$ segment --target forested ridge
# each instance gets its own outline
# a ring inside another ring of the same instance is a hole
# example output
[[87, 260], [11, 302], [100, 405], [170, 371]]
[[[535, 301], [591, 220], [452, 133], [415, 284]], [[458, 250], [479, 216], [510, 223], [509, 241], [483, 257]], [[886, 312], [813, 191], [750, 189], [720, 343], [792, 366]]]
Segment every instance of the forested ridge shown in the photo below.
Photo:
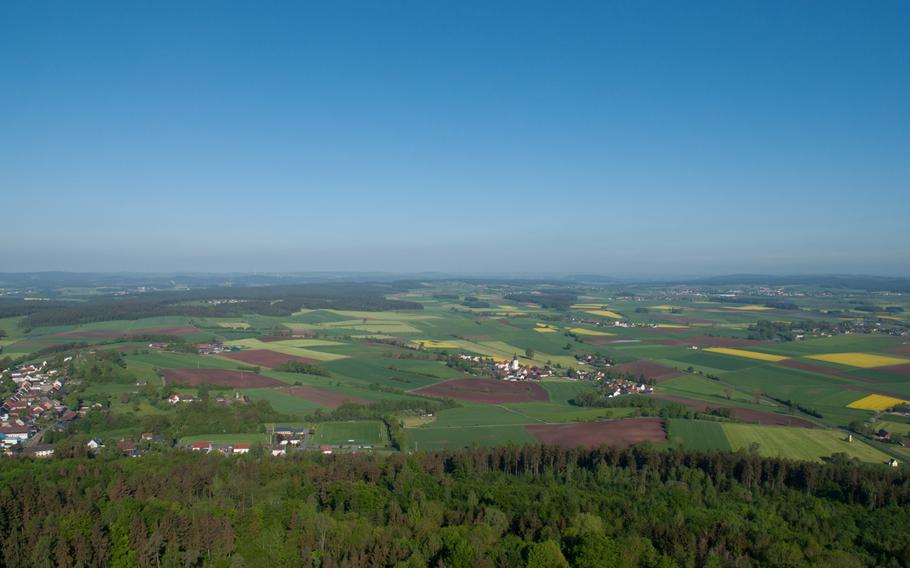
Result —
[[127, 296], [104, 296], [84, 302], [29, 302], [7, 299], [0, 301], [0, 317], [26, 316], [20, 325], [27, 329], [43, 326], [78, 324], [117, 320], [130, 320], [163, 316], [209, 317], [235, 316], [252, 313], [275, 316], [288, 316], [301, 309], [330, 309], [371, 311], [394, 310], [421, 310], [424, 306], [417, 302], [385, 298], [387, 295], [408, 290], [412, 284], [406, 282], [385, 284], [340, 282], [328, 284], [308, 284], [281, 286], [219, 287], [180, 291], [153, 292]]
[[529, 446], [406, 455], [300, 455], [278, 460], [249, 455], [229, 458], [181, 453], [150, 454], [139, 458], [95, 458], [6, 461], [0, 472], [0, 557], [4, 566], [442, 566], [451, 567], [516, 566], [906, 566], [910, 561], [910, 481], [906, 473], [882, 466], [862, 466], [843, 460], [822, 464], [762, 458], [752, 454], [605, 448], [591, 451]]

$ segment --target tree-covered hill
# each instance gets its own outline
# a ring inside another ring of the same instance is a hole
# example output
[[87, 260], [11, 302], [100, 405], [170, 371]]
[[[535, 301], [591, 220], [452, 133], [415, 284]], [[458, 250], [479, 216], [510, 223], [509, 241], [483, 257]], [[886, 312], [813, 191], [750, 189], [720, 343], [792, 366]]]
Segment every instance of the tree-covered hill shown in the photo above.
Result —
[[5, 566], [435, 566], [458, 567], [495, 566], [907, 566], [910, 556], [910, 476], [885, 466], [861, 466], [842, 460], [824, 464], [767, 459], [746, 453], [660, 452], [645, 448], [574, 451], [530, 446], [393, 456], [345, 455], [270, 459], [251, 455], [230, 459], [181, 453], [148, 455], [141, 458], [73, 458], [6, 462], [0, 474], [0, 559]]

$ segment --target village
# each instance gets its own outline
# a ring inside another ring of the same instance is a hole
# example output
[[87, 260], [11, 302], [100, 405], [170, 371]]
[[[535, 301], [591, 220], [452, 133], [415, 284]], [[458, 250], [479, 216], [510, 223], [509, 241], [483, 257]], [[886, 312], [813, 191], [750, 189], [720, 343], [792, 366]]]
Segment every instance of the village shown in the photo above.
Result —
[[[49, 458], [55, 456], [56, 444], [45, 442], [49, 432], [59, 433], [65, 431], [70, 424], [92, 411], [107, 412], [100, 403], [85, 403], [74, 409], [64, 403], [66, 378], [61, 370], [52, 367], [46, 362], [23, 364], [0, 371], [0, 382], [5, 394], [0, 409], [0, 455], [7, 457]], [[275, 426], [261, 437], [267, 437], [269, 442], [247, 443], [240, 441], [197, 441], [178, 443], [155, 432], [145, 432], [132, 439], [104, 440], [95, 436], [81, 443], [88, 455], [113, 454], [137, 458], [149, 451], [173, 448], [202, 453], [217, 453], [228, 456], [260, 451], [278, 457], [296, 451], [317, 451], [326, 455], [339, 451], [355, 452], [374, 449], [371, 445], [357, 444], [352, 439], [346, 444], [312, 444], [315, 428]], [[249, 399], [238, 390], [231, 395], [218, 394], [207, 400], [217, 406], [245, 405], [250, 403]], [[165, 399], [172, 406], [201, 403], [205, 400], [197, 395], [175, 391]], [[220, 344], [199, 345], [199, 352], [207, 354], [223, 348]], [[151, 343], [148, 348], [167, 348], [161, 344]], [[61, 361], [65, 364], [71, 362], [73, 357], [66, 357]], [[137, 381], [137, 387], [146, 385]]]
[[36, 457], [47, 457], [53, 454], [54, 449], [52, 445], [40, 443], [46, 426], [60, 424], [74, 420], [77, 416], [76, 412], [66, 407], [62, 400], [64, 378], [58, 369], [50, 369], [46, 361], [40, 364], [28, 364], [1, 371], [5, 391], [8, 387], [7, 381], [11, 382], [14, 390], [0, 403], [0, 446], [4, 456], [22, 455]]

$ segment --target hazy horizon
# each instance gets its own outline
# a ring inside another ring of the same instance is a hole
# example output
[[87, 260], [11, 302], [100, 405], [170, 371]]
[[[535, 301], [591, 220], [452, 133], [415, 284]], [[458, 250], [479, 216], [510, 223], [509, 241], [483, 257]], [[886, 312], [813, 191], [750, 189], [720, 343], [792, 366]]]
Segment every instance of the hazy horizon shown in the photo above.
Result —
[[910, 275], [910, 66], [910, 5], [898, 2], [760, 3], [641, 4], [451, 3], [224, 4], [211, 2], [160, 4], [7, 2], [0, 6], [0, 123], [0, 183], [4, 213], [0, 270], [207, 272], [386, 271], [594, 273], [644, 277], [749, 273]]

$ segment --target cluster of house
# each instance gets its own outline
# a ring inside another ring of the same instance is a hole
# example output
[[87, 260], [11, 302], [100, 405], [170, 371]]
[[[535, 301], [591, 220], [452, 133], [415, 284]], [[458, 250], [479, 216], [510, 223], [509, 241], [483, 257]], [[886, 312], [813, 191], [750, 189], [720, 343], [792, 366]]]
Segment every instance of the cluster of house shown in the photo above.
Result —
[[61, 401], [64, 380], [59, 371], [48, 367], [47, 362], [39, 364], [30, 364], [3, 371], [15, 385], [16, 391], [0, 403], [0, 445], [5, 455], [15, 455], [21, 451], [24, 443], [39, 430], [37, 421], [43, 417], [50, 417], [63, 422], [75, 419], [76, 413], [68, 409]]
[[654, 391], [654, 387], [644, 383], [616, 377], [611, 377], [604, 380], [603, 387], [607, 393], [607, 398], [612, 398], [624, 395], [633, 394], [652, 394]]
[[249, 444], [215, 444], [207, 441], [191, 442], [185, 447], [191, 451], [205, 453], [218, 452], [224, 455], [240, 455], [248, 453], [252, 446]]
[[[116, 448], [117, 452], [128, 457], [138, 457], [142, 455], [144, 449], [147, 449], [154, 444], [162, 442], [162, 436], [151, 432], [145, 432], [140, 436], [138, 441], [122, 439], [117, 443]], [[96, 438], [92, 438], [85, 444], [88, 451], [92, 453], [98, 452], [106, 447], [102, 440]]]
[[545, 377], [555, 376], [553, 372], [549, 367], [542, 368], [535, 366], [528, 366], [522, 365], [518, 359], [494, 361], [492, 365], [492, 369], [494, 376], [503, 380], [513, 381], [536, 380], [540, 380]]
[[[248, 397], [236, 390], [233, 397], [226, 397], [220, 394], [216, 395], [213, 400], [216, 405], [225, 406], [236, 404], [247, 404], [250, 402]], [[182, 403], [192, 403], [201, 399], [191, 394], [179, 393], [172, 393], [167, 399], [170, 404], [176, 405]]]
[[237, 347], [226, 347], [222, 342], [213, 342], [209, 343], [196, 344], [197, 352], [201, 355], [215, 355], [228, 352], [232, 352], [241, 350]]
[[[309, 436], [313, 434], [313, 430], [306, 428], [282, 427], [275, 427], [271, 433], [272, 442], [269, 446], [269, 452], [276, 457], [286, 455], [289, 450], [304, 447]], [[224, 444], [216, 444], [209, 441], [199, 441], [188, 444], [184, 447], [190, 451], [204, 453], [218, 452], [224, 455], [240, 455], [248, 453], [253, 448], [251, 444], [228, 443]], [[324, 447], [320, 446], [320, 450], [324, 453], [332, 453], [329, 446]]]
[[632, 328], [656, 328], [658, 324], [647, 322], [634, 322], [624, 319], [619, 319], [607, 321], [598, 320], [580, 317], [573, 317], [568, 321], [575, 323], [587, 324], [596, 327], [607, 327]]
[[610, 367], [615, 365], [615, 360], [609, 356], [598, 354], [589, 354], [577, 353], [575, 356], [576, 361], [583, 364], [600, 367]]

